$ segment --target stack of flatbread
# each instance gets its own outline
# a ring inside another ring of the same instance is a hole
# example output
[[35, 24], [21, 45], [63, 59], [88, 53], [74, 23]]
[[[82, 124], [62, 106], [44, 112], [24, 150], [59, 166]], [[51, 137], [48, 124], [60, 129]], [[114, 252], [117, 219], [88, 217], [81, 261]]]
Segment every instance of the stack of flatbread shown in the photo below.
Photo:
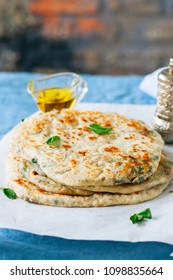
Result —
[[124, 204], [134, 204], [143, 202], [157, 197], [168, 185], [173, 175], [173, 169], [170, 160], [162, 151], [164, 143], [161, 137], [158, 133], [142, 122], [124, 117], [115, 113], [104, 113], [89, 111], [81, 111], [65, 109], [59, 112], [53, 111], [46, 113], [42, 113], [34, 117], [26, 119], [14, 129], [8, 161], [9, 187], [15, 191], [18, 197], [33, 203], [65, 207], [95, 207]]

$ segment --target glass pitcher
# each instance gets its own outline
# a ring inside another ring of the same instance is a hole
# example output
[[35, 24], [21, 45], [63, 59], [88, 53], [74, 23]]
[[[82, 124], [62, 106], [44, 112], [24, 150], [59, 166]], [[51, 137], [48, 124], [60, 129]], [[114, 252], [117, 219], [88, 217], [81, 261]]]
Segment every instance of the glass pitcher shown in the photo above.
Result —
[[41, 111], [46, 112], [56, 109], [60, 110], [64, 108], [73, 108], [77, 102], [80, 102], [83, 98], [88, 90], [88, 86], [86, 81], [82, 77], [75, 73], [69, 72], [54, 74], [45, 76], [38, 78], [29, 81], [27, 89], [34, 99], [38, 107]]

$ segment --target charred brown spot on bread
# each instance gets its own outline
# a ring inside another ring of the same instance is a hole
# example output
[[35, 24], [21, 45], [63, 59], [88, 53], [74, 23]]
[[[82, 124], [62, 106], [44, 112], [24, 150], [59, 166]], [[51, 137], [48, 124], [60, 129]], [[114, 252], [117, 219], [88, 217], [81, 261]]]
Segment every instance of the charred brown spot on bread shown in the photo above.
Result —
[[83, 122], [87, 122], [87, 120], [83, 117], [81, 117], [81, 119]]
[[69, 134], [64, 131], [63, 130], [62, 134], [64, 137], [69, 138]]
[[34, 170], [32, 173], [34, 176], [38, 175], [38, 173]]
[[105, 147], [104, 150], [105, 152], [114, 153], [119, 152], [119, 148], [115, 146], [111, 146], [109, 147]]
[[127, 126], [135, 128], [137, 130], [145, 130], [146, 129], [142, 124], [137, 121], [133, 120], [132, 120], [128, 122], [127, 125]]
[[143, 160], [147, 161], [151, 160], [147, 151], [144, 150], [143, 153], [143, 157], [142, 155]]
[[101, 169], [99, 168], [93, 168], [90, 173], [92, 177], [98, 177], [99, 173], [100, 175]]
[[64, 119], [64, 123], [67, 124], [71, 124], [76, 123], [77, 119], [76, 121], [76, 118], [69, 116], [65, 116]]
[[24, 184], [24, 180], [22, 179], [16, 179], [13, 181], [20, 185], [22, 185], [23, 182]]
[[95, 136], [89, 136], [88, 139], [93, 140], [95, 140], [99, 137]]
[[68, 149], [72, 148], [72, 146], [68, 144], [63, 144], [62, 147], [66, 149]]
[[130, 162], [125, 162], [124, 166], [123, 167], [124, 172], [129, 173], [128, 171], [130, 171], [130, 174], [133, 167], [134, 169], [134, 163]]
[[152, 137], [150, 137], [150, 143], [153, 143], [154, 142], [154, 138]]
[[151, 133], [149, 129], [148, 131], [148, 129], [144, 127], [140, 133], [144, 136], [146, 136], [150, 138], [150, 140], [154, 138], [150, 136], [151, 134], [149, 133]]
[[22, 179], [18, 178], [18, 179], [13, 180], [14, 182], [21, 186], [24, 186], [26, 188], [35, 186], [34, 185], [34, 184], [25, 180], [26, 179]]
[[123, 165], [123, 162], [118, 161], [114, 163], [114, 166], [115, 168], [120, 166]]
[[32, 133], [36, 133], [41, 132], [44, 128], [46, 126], [50, 125], [50, 121], [46, 120], [43, 119], [41, 122], [39, 120], [35, 120], [35, 123], [34, 121], [30, 129]]
[[64, 120], [63, 119], [59, 119], [59, 122], [64, 123]]
[[152, 136], [151, 135], [151, 131], [149, 129], [139, 122], [134, 120], [131, 120], [131, 121], [127, 123], [127, 126], [131, 127], [135, 129], [140, 132], [140, 134], [149, 138], [151, 143], [152, 142], [154, 141], [154, 140]]
[[108, 121], [106, 121], [103, 125], [105, 127], [109, 127], [107, 128], [112, 127], [112, 124]]
[[37, 191], [42, 194], [46, 193], [46, 191], [40, 188], [37, 188]]
[[85, 156], [87, 152], [85, 151], [79, 151], [78, 153], [84, 156]]
[[84, 134], [81, 132], [76, 135], [81, 136]]
[[138, 144], [133, 144], [132, 147], [132, 149], [134, 149], [140, 145]]
[[91, 130], [87, 127], [83, 127], [83, 129], [82, 130], [86, 132], [91, 132]]
[[125, 140], [129, 140], [134, 139], [135, 135], [136, 134], [132, 134], [129, 136], [124, 137]]
[[35, 145], [33, 146], [36, 150], [37, 149], [42, 145]]
[[69, 160], [69, 162], [72, 168], [75, 168], [78, 163], [78, 161], [74, 159], [70, 159], [72, 160]]

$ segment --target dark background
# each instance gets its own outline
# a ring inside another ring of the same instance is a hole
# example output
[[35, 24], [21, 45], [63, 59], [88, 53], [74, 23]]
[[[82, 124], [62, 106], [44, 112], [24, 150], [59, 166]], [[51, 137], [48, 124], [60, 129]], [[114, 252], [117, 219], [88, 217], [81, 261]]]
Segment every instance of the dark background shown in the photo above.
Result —
[[127, 74], [146, 74], [158, 68], [168, 64], [169, 58], [173, 56], [173, 0], [0, 0], [0, 71], [25, 71], [50, 73], [64, 71], [72, 71], [81, 73], [100, 74], [122, 75]]

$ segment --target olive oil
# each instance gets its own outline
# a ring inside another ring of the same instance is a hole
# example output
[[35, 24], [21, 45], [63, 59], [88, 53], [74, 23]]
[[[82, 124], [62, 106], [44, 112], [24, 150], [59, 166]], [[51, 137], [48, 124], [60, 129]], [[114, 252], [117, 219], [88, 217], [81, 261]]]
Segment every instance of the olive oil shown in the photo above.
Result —
[[48, 89], [40, 90], [38, 93], [38, 95], [37, 104], [41, 111], [46, 112], [56, 109], [60, 110], [64, 108], [73, 108], [74, 105], [76, 100], [75, 96], [71, 89], [67, 88], [46, 88]]

